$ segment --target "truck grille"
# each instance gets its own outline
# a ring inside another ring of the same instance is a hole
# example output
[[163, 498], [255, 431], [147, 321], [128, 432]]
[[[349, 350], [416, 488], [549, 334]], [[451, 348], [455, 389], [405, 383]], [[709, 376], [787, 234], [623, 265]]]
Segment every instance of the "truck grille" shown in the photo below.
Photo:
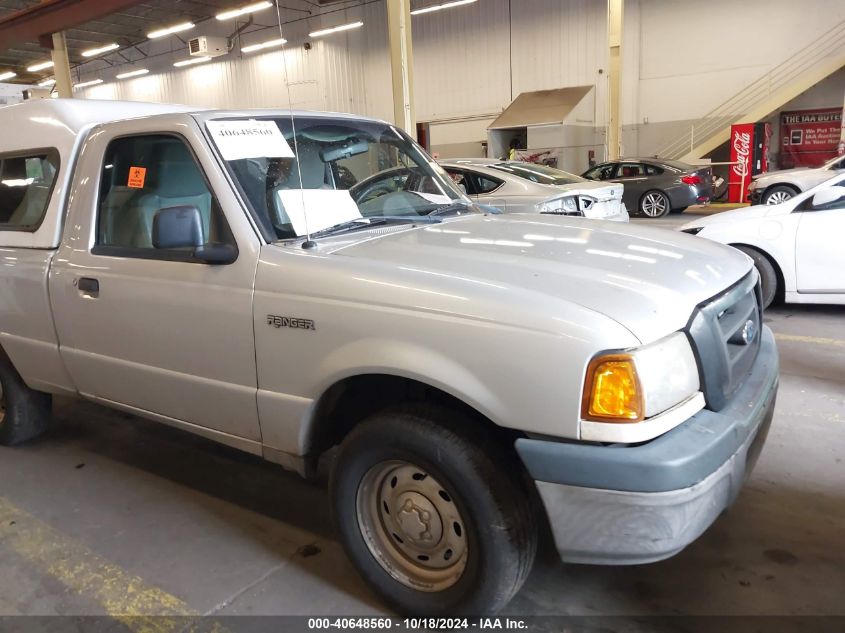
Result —
[[762, 319], [760, 288], [756, 271], [752, 270], [748, 275], [724, 292], [698, 306], [687, 329], [698, 363], [701, 384], [708, 408], [715, 411], [722, 409], [741, 385], [749, 372], [759, 350], [761, 337]]

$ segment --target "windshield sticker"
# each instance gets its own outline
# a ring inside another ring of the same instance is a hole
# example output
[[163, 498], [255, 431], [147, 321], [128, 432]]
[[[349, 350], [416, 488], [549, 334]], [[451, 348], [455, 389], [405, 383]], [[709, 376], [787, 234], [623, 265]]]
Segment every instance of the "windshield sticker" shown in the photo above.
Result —
[[287, 189], [277, 191], [276, 208], [277, 223], [281, 225], [291, 224], [297, 236], [304, 236], [306, 232], [306, 211], [307, 213], [307, 229], [312, 233], [328, 228], [340, 223], [361, 218], [361, 213], [347, 190], [310, 189]]
[[130, 166], [127, 186], [130, 188], [142, 188], [144, 187], [146, 172], [146, 168], [142, 167]]
[[230, 161], [251, 158], [293, 158], [294, 154], [275, 122], [271, 121], [245, 120], [241, 121], [208, 121], [206, 125], [224, 160]]

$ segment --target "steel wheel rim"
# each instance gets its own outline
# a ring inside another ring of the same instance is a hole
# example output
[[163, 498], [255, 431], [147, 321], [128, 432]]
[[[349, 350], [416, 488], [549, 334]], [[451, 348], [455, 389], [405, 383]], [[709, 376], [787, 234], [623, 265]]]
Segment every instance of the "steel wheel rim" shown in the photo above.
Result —
[[370, 468], [362, 479], [357, 492], [356, 505], [358, 524], [365, 543], [378, 564], [395, 579], [406, 587], [425, 592], [438, 592], [449, 588], [459, 581], [466, 567], [468, 551], [465, 522], [450, 493], [430, 474], [424, 469], [405, 461], [393, 460], [379, 463]]
[[665, 213], [667, 207], [667, 203], [664, 196], [658, 193], [649, 193], [644, 198], [641, 206], [644, 214], [649, 217], [659, 217]]
[[779, 204], [788, 200], [793, 196], [787, 192], [783, 191], [776, 191], [769, 195], [765, 204], [770, 205]]

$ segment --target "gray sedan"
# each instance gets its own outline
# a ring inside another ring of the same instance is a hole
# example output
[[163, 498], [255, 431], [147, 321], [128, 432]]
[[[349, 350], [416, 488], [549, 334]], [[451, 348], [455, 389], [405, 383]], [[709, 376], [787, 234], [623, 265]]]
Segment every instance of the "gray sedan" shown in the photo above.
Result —
[[599, 164], [584, 173], [583, 177], [592, 180], [614, 182], [624, 184], [624, 202], [631, 213], [653, 218], [661, 217], [670, 212], [681, 213], [690, 205], [708, 203], [712, 198], [712, 169], [708, 167], [696, 167], [677, 161], [661, 159], [646, 159], [634, 158], [610, 161]]
[[628, 222], [628, 213], [622, 201], [623, 186], [612, 183], [594, 183], [579, 176], [541, 165], [530, 163], [489, 159], [452, 159], [439, 162], [458, 185], [478, 203], [495, 207], [507, 213], [516, 212], [541, 213]]

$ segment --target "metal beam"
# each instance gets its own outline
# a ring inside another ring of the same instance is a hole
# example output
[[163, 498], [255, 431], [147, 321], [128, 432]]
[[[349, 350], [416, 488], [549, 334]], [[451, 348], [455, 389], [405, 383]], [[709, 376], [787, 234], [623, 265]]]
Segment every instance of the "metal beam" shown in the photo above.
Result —
[[6, 16], [0, 19], [0, 52], [19, 42], [39, 41], [43, 44], [51, 44], [51, 35], [118, 11], [138, 3], [140, 0], [44, 0], [38, 4]]
[[413, 86], [413, 64], [412, 41], [410, 10], [410, 0], [387, 0], [387, 7], [388, 29], [392, 78], [392, 86], [394, 109], [394, 123], [402, 128], [411, 136], [416, 138], [416, 123], [414, 109]]
[[608, 159], [615, 159], [620, 157], [621, 147], [620, 143], [621, 135], [621, 55], [624, 0], [608, 0], [608, 38], [609, 56], [608, 79], [608, 107], [607, 147]]

